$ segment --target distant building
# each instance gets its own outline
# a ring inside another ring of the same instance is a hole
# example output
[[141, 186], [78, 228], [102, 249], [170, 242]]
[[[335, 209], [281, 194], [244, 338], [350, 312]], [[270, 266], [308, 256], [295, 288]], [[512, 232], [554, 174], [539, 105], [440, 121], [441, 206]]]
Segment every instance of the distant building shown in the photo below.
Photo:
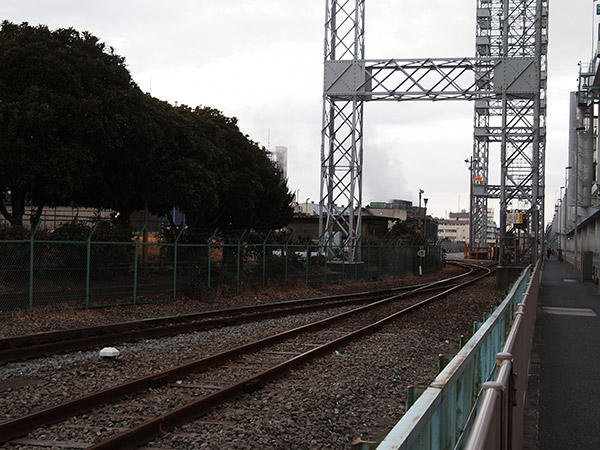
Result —
[[[69, 223], [80, 222], [92, 222], [99, 218], [105, 219], [110, 217], [114, 211], [99, 210], [94, 208], [81, 208], [74, 206], [64, 206], [62, 207], [45, 207], [40, 218], [41, 222], [41, 228], [53, 231], [57, 228]], [[23, 226], [26, 228], [32, 228], [31, 221], [35, 214], [35, 208], [28, 203], [25, 208], [25, 212], [23, 218]], [[10, 226], [10, 222], [3, 217], [5, 216], [0, 215], [0, 226]], [[5, 202], [5, 208], [10, 211], [11, 206], [9, 202]]]
[[307, 198], [307, 201], [302, 203], [293, 203], [294, 209], [294, 215], [319, 216], [319, 204], [314, 202], [309, 202]]
[[[470, 219], [469, 212], [463, 209], [461, 212], [450, 212], [448, 219], [438, 219], [439, 223], [439, 239], [446, 240], [452, 242], [458, 242], [468, 244], [470, 240]], [[499, 229], [494, 219], [494, 210], [490, 208], [487, 212], [487, 222], [486, 239], [488, 245], [493, 245], [497, 243], [498, 239]], [[480, 246], [477, 242], [476, 246]]]
[[437, 219], [439, 225], [438, 228], [438, 235], [439, 239], [452, 242], [469, 243], [469, 213], [464, 210], [460, 212], [449, 212], [449, 218], [445, 219]]
[[287, 156], [288, 148], [284, 146], [276, 146], [274, 150], [271, 155], [271, 159], [275, 162], [280, 169], [281, 170], [283, 179], [287, 181], [288, 180], [287, 171]]
[[426, 207], [413, 206], [412, 201], [395, 199], [388, 202], [370, 202], [368, 206], [364, 209], [363, 217], [370, 216], [384, 218], [388, 218], [388, 229], [391, 229], [395, 222], [400, 221], [409, 221], [413, 223], [417, 229], [421, 230], [430, 242], [436, 242], [438, 239], [438, 223], [436, 219], [426, 214]]
[[409, 210], [413, 207], [412, 205], [412, 201], [393, 199], [395, 200], [391, 200], [391, 204], [394, 209], [403, 210]]
[[[318, 231], [319, 229], [319, 219], [318, 215], [294, 215], [291, 222], [285, 227], [294, 233], [294, 239], [298, 238], [311, 241], [317, 244], [319, 237]], [[388, 221], [386, 218], [370, 216], [363, 216], [363, 237], [380, 238], [384, 237], [388, 230]], [[334, 232], [339, 231], [338, 227], [334, 227]]]
[[488, 245], [493, 245], [498, 243], [499, 239], [499, 228], [497, 224], [494, 220], [494, 211], [491, 207], [487, 212], [487, 224], [486, 237]]
[[406, 220], [408, 216], [408, 211], [405, 209], [399, 209], [393, 208], [392, 203], [376, 202], [371, 202], [364, 211], [365, 215], [389, 218], [391, 221], [402, 220]]
[[[412, 201], [395, 199], [388, 202], [370, 202], [366, 209], [366, 213], [367, 213], [373, 216], [387, 217], [393, 221], [400, 220], [407, 220], [409, 219], [414, 220], [419, 218], [424, 219], [426, 212], [426, 208], [423, 207], [413, 206]], [[393, 225], [393, 222], [390, 227]]]

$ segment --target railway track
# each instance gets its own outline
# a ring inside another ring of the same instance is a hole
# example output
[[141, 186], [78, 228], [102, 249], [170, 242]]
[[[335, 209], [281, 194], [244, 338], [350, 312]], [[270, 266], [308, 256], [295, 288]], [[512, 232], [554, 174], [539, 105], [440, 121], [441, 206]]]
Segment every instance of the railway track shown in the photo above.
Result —
[[[147, 442], [153, 437], [201, 415], [218, 404], [252, 391], [321, 355], [328, 354], [350, 342], [378, 330], [405, 314], [474, 282], [490, 272], [487, 268], [486, 273], [445, 289], [433, 295], [423, 293], [450, 282], [455, 283], [460, 277], [420, 286], [404, 292], [397, 292], [354, 309], [226, 351], [208, 356], [198, 360], [60, 404], [17, 418], [0, 423], [0, 442], [11, 441], [16, 445], [39, 440], [34, 430], [41, 426], [68, 419], [55, 426], [89, 430], [77, 438], [93, 448], [134, 448]], [[94, 423], [112, 423], [110, 430], [99, 435], [90, 431], [95, 429], [90, 422], [89, 411], [93, 411]], [[114, 417], [132, 417], [138, 417], [133, 423], [120, 424]], [[418, 294], [419, 298], [406, 305], [407, 298]], [[52, 428], [47, 428], [41, 435], [52, 435]], [[32, 432], [32, 438], [14, 439]], [[88, 415], [74, 417], [84, 412]], [[144, 419], [153, 415], [154, 419]]]
[[443, 289], [471, 272], [472, 268], [466, 270], [464, 274], [431, 285], [425, 284], [375, 291], [280, 302], [210, 311], [174, 316], [147, 319], [80, 328], [52, 331], [19, 336], [0, 338], [0, 364], [11, 361], [15, 361], [102, 346], [153, 338], [238, 325], [243, 323], [352, 305], [373, 302], [395, 294], [414, 290]]

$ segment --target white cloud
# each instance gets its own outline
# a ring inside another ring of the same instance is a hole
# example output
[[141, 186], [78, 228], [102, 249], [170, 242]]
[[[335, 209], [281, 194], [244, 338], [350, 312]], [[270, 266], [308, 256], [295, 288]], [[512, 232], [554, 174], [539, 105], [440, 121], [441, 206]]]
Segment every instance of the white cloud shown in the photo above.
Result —
[[[284, 145], [289, 148], [288, 170], [291, 190], [300, 189], [301, 197], [317, 200], [319, 195], [319, 166], [325, 1], [321, 0], [177, 0], [170, 2], [155, 0], [108, 0], [101, 2], [74, 0], [3, 0], [0, 4], [0, 16], [13, 22], [45, 23], [52, 28], [67, 27], [90, 31], [125, 57], [133, 77], [143, 89], [162, 99], [194, 106], [200, 104], [220, 108], [225, 114], [238, 117], [241, 128], [255, 140], [266, 146]], [[439, 216], [458, 207], [468, 207], [468, 177], [464, 161], [472, 152], [472, 106], [460, 103], [446, 104], [367, 104], [365, 109], [364, 202], [402, 197], [416, 202], [418, 189], [425, 189], [430, 200], [429, 211]], [[366, 58], [450, 57], [474, 55], [475, 0], [426, 0], [419, 2], [389, 0], [366, 3]], [[566, 158], [568, 107], [568, 92], [576, 88], [577, 62], [590, 58], [593, 17], [592, 2], [553, 0], [550, 6], [550, 26], [549, 67], [546, 219], [550, 221], [555, 193], [561, 185]], [[497, 164], [496, 155], [490, 155], [490, 164]]]

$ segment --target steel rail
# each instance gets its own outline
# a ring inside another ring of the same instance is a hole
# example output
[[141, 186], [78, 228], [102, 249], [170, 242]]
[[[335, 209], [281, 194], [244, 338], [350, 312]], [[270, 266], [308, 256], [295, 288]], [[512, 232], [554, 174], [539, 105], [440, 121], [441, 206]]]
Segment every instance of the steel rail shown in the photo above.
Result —
[[[166, 320], [167, 324], [140, 328], [137, 324], [144, 324], [137, 321], [132, 329], [125, 327], [109, 325], [112, 330], [86, 337], [86, 329], [82, 329], [81, 337], [68, 338], [69, 335], [77, 336], [77, 334], [65, 333], [65, 337], [58, 341], [19, 346], [4, 350], [0, 350], [0, 363], [4, 362], [20, 360], [83, 349], [106, 344], [115, 344], [119, 342], [132, 342], [138, 340], [192, 332], [202, 331], [270, 318], [299, 314], [360, 303], [382, 298], [382, 294], [370, 296], [359, 296], [344, 300], [322, 301], [311, 304], [257, 312], [250, 312], [245, 314], [241, 311], [228, 311], [229, 315], [214, 319], [197, 319], [174, 324]], [[57, 336], [54, 333], [51, 337]], [[100, 332], [105, 330], [101, 328]]]
[[147, 319], [65, 330], [59, 330], [12, 337], [0, 338], [0, 363], [21, 360], [64, 352], [74, 351], [101, 345], [128, 342], [144, 339], [212, 329], [265, 319], [295, 314], [301, 314], [329, 308], [345, 306], [383, 298], [387, 295], [426, 286], [427, 284], [394, 288], [377, 291], [369, 291], [356, 293], [272, 303], [201, 312], [182, 315]]
[[[157, 373], [153, 374], [56, 405], [13, 419], [0, 423], [0, 443], [22, 436], [43, 425], [48, 425], [59, 422], [67, 418], [90, 410], [101, 405], [116, 401], [130, 395], [136, 394], [150, 388], [155, 388], [175, 381], [184, 376], [202, 371], [244, 354], [255, 352], [269, 345], [273, 345], [307, 332], [318, 331], [337, 321], [409, 295], [452, 280], [464, 277], [466, 273], [454, 277], [426, 284], [410, 291], [394, 295], [354, 309], [311, 323], [247, 344]], [[433, 299], [474, 282], [479, 278], [452, 287], [432, 297]], [[484, 276], [488, 275], [490, 270], [486, 268], [487, 272]], [[420, 305], [425, 302], [420, 302], [415, 305]], [[472, 268], [470, 274], [476, 269]]]
[[490, 269], [486, 274], [453, 287], [394, 313], [386, 317], [345, 335], [292, 358], [269, 369], [181, 407], [154, 419], [149, 420], [131, 429], [117, 434], [103, 441], [89, 447], [90, 450], [105, 450], [117, 448], [125, 450], [136, 448], [169, 431], [194, 419], [218, 405], [259, 389], [267, 383], [283, 376], [290, 371], [298, 368], [317, 357], [326, 354], [366, 335], [375, 332], [403, 315], [465, 286], [469, 285], [490, 274]]

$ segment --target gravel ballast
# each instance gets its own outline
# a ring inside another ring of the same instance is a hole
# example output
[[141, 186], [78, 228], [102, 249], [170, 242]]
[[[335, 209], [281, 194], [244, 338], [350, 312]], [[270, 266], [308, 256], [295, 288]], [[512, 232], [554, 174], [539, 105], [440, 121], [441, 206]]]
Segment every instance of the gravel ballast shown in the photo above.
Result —
[[[290, 449], [330, 449], [349, 448], [352, 440], [380, 441], [403, 414], [407, 385], [428, 385], [437, 374], [438, 354], [456, 354], [461, 334], [470, 333], [473, 321], [480, 320], [504, 295], [495, 288], [495, 280], [490, 278], [410, 315], [357, 342], [347, 345], [328, 356], [315, 360], [281, 379], [240, 400], [215, 409], [206, 415], [165, 435], [147, 446], [158, 448], [254, 449], [259, 448]], [[234, 327], [118, 345], [121, 355], [115, 362], [98, 358], [98, 349], [0, 366], [1, 420], [13, 417], [130, 379], [234, 346], [324, 317], [327, 313], [311, 313]], [[162, 305], [144, 305], [157, 307], [154, 312], [144, 311], [142, 317], [190, 312], [189, 303], [182, 309], [175, 303]], [[121, 320], [137, 318], [134, 309], [124, 316], [124, 308], [115, 308], [116, 312], [105, 310], [93, 310], [93, 316], [105, 323], [117, 314]], [[69, 312], [68, 326], [82, 326], [91, 319], [87, 311]], [[78, 434], [69, 429], [62, 435], [40, 433], [48, 439], [76, 442]], [[87, 435], [94, 430], [93, 418], [86, 416], [76, 423], [88, 424]], [[21, 334], [14, 323], [25, 323], [20, 318], [12, 321], [11, 334]], [[249, 298], [235, 305], [265, 301], [264, 298]], [[38, 319], [40, 332], [48, 326], [44, 319]]]

